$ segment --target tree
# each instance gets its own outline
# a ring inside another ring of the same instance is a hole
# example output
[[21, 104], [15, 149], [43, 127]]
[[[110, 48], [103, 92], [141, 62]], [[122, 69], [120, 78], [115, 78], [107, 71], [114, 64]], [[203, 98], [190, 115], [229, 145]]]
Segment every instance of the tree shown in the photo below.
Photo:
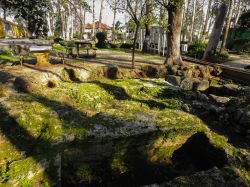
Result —
[[15, 16], [15, 18], [21, 18], [26, 22], [26, 26], [31, 35], [38, 36], [47, 34], [47, 24], [46, 13], [49, 9], [49, 5], [48, 0], [13, 0], [11, 8], [14, 12]]
[[133, 40], [132, 57], [132, 68], [134, 68], [135, 64], [135, 54], [136, 44], [138, 37], [138, 33], [141, 22], [145, 12], [145, 1], [143, 0], [127, 0], [124, 2], [123, 0], [119, 5], [119, 10], [125, 11], [129, 14], [135, 25], [134, 36]]
[[167, 44], [168, 42], [167, 53], [165, 63], [166, 65], [181, 64], [182, 64], [182, 60], [180, 50], [180, 43], [182, 24], [183, 12], [183, 8], [185, 1], [183, 0], [171, 0], [167, 1], [163, 0], [157, 0], [158, 4], [159, 3], [167, 9], [168, 15], [168, 25]]
[[248, 11], [242, 14], [239, 19], [239, 28], [243, 31], [245, 31], [250, 30], [250, 10], [248, 10]]
[[102, 23], [102, 14], [103, 10], [104, 6], [103, 8], [104, 4], [104, 0], [101, 0], [100, 14], [99, 17], [99, 22]]
[[0, 5], [0, 6], [3, 10], [3, 18], [6, 19], [7, 15], [7, 11], [9, 11], [10, 10], [12, 5], [13, 5], [13, 2], [10, 0], [1, 0]]
[[226, 46], [226, 44], [228, 36], [229, 30], [231, 25], [231, 21], [234, 7], [235, 0], [230, 0], [229, 3], [229, 10], [226, 22], [225, 30], [223, 38], [221, 47], [220, 52], [221, 54], [224, 50], [225, 52]]
[[208, 2], [206, 15], [204, 27], [203, 26], [202, 39], [200, 39], [204, 41], [206, 37], [207, 30], [210, 16], [212, 15], [210, 15], [211, 11], [212, 3], [213, 0], [209, 0]]
[[205, 61], [209, 56], [210, 55], [216, 52], [216, 51], [220, 38], [226, 16], [228, 8], [228, 7], [225, 2], [222, 2], [222, 3], [218, 9], [218, 14], [217, 14], [213, 29], [212, 33], [211, 33], [207, 48], [206, 48], [203, 58]]
[[93, 0], [92, 4], [92, 8], [93, 20], [92, 25], [93, 23], [92, 28], [92, 36], [94, 40], [95, 36], [95, 0]]
[[142, 51], [145, 52], [149, 51], [148, 50], [148, 46], [149, 46], [151, 31], [152, 29], [153, 13], [153, 4], [152, 0], [146, 0], [146, 15], [145, 32], [145, 39], [144, 39]]
[[112, 32], [112, 40], [116, 39], [115, 38], [115, 33], [116, 27], [115, 29], [116, 19], [118, 9], [121, 9], [122, 1], [123, 0], [107, 0], [107, 4], [108, 3], [110, 7], [113, 12], [113, 17]]
[[133, 42], [132, 57], [132, 68], [134, 68], [135, 64], [135, 54], [136, 44], [138, 37], [138, 33], [140, 25], [143, 15], [145, 2], [141, 0], [127, 0], [127, 11], [130, 15], [134, 22], [136, 26], [134, 36]]
[[193, 4], [192, 15], [191, 27], [190, 34], [190, 42], [193, 42], [193, 38], [194, 26], [196, 11], [196, 6], [197, 0], [193, 0]]

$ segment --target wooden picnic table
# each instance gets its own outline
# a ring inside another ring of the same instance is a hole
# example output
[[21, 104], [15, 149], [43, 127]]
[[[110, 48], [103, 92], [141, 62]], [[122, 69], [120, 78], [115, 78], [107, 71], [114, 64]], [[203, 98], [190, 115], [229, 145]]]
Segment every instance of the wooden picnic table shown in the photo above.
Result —
[[[85, 46], [90, 46], [88, 47], [84, 47], [84, 48], [87, 52], [86, 58], [87, 57], [92, 57], [90, 56], [96, 57], [96, 50], [98, 49], [94, 48], [93, 47], [92, 43], [84, 41], [75, 41], [75, 42], [77, 49], [77, 55], [79, 58], [80, 54], [80, 47], [84, 45]], [[94, 51], [92, 56], [90, 53], [90, 50], [93, 50]]]

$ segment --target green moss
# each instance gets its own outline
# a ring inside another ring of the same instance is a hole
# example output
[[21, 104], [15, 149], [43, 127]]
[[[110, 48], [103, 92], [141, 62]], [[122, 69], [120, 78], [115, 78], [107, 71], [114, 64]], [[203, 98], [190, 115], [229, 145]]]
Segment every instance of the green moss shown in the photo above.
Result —
[[210, 85], [214, 86], [212, 85], [218, 85], [218, 80], [213, 79], [210, 81]]
[[[92, 81], [83, 83], [65, 82], [61, 82], [56, 88], [48, 90], [44, 88], [29, 94], [19, 94], [14, 97], [6, 98], [6, 103], [8, 103], [8, 111], [9, 117], [5, 114], [0, 112], [0, 126], [2, 122], [10, 126], [12, 121], [8, 118], [13, 117], [17, 124], [16, 125], [26, 133], [34, 142], [34, 158], [29, 157], [25, 159], [18, 147], [26, 148], [22, 141], [11, 141], [4, 133], [0, 132], [0, 180], [4, 180], [8, 178], [10, 182], [16, 180], [20, 181], [20, 186], [33, 185], [44, 171], [38, 163], [39, 158], [46, 158], [50, 161], [54, 159], [55, 154], [59, 151], [70, 146], [67, 142], [72, 141], [77, 144], [78, 140], [81, 145], [88, 140], [89, 132], [97, 125], [101, 126], [112, 132], [119, 129], [127, 124], [122, 122], [136, 122], [153, 124], [163, 132], [159, 138], [153, 142], [150, 151], [152, 152], [150, 156], [152, 160], [162, 161], [171, 159], [173, 152], [182, 146], [190, 136], [197, 132], [205, 132], [213, 145], [225, 149], [228, 154], [232, 156], [233, 160], [232, 164], [242, 169], [244, 175], [245, 171], [241, 160], [238, 159], [237, 149], [227, 143], [227, 139], [213, 132], [197, 117], [179, 110], [180, 105], [187, 102], [183, 96], [174, 91], [161, 80], [146, 79], [136, 80], [132, 79], [116, 80], [109, 80], [104, 79], [97, 81]], [[134, 145], [138, 139], [134, 139], [129, 142], [123, 141], [115, 147], [109, 164], [111, 168], [119, 173], [125, 173], [128, 169], [126, 161], [130, 149], [129, 145]], [[79, 170], [77, 170], [77, 176], [82, 176], [88, 180], [95, 174], [91, 166], [85, 167], [79, 166]], [[22, 140], [22, 134], [18, 134], [16, 130], [8, 134], [15, 138]], [[8, 158], [6, 162], [14, 162], [10, 165], [10, 169], [7, 173], [5, 158]], [[41, 186], [50, 186], [50, 184], [44, 177]], [[33, 172], [34, 176], [28, 178], [29, 174]]]
[[124, 173], [129, 170], [128, 169], [125, 162], [127, 154], [128, 144], [124, 144], [126, 145], [118, 146], [115, 147], [113, 156], [111, 160], [111, 168], [117, 172], [120, 173]]

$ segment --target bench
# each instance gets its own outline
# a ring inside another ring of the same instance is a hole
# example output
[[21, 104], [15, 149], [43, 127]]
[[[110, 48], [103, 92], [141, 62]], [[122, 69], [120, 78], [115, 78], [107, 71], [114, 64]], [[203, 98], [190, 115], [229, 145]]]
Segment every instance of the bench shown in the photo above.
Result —
[[34, 54], [36, 57], [37, 61], [36, 66], [40, 66], [38, 67], [45, 66], [49, 66], [51, 65], [49, 61], [49, 54], [52, 49], [52, 47], [50, 46], [32, 46], [29, 48], [29, 52]]

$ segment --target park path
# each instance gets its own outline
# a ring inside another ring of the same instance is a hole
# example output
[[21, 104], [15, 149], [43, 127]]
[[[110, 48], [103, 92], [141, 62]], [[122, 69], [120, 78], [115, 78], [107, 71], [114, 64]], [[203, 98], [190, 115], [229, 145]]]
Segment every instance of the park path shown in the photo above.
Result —
[[[86, 62], [89, 63], [97, 65], [104, 65], [102, 66], [111, 65], [116, 65], [120, 67], [124, 67], [129, 68], [131, 67], [131, 61], [132, 57], [131, 53], [123, 52], [119, 51], [103, 50], [98, 50], [97, 54], [97, 58], [93, 59], [85, 59]], [[157, 55], [152, 55], [144, 54], [146, 55], [141, 54], [137, 55], [136, 53], [135, 62], [135, 66], [139, 68], [140, 67], [147, 65], [163, 65], [164, 61], [164, 57], [156, 56]]]
[[247, 57], [249, 58], [243, 56], [237, 55], [230, 55], [230, 58], [231, 56], [234, 60], [223, 63], [225, 65], [231, 67], [243, 69], [247, 66], [250, 66], [250, 57]]

